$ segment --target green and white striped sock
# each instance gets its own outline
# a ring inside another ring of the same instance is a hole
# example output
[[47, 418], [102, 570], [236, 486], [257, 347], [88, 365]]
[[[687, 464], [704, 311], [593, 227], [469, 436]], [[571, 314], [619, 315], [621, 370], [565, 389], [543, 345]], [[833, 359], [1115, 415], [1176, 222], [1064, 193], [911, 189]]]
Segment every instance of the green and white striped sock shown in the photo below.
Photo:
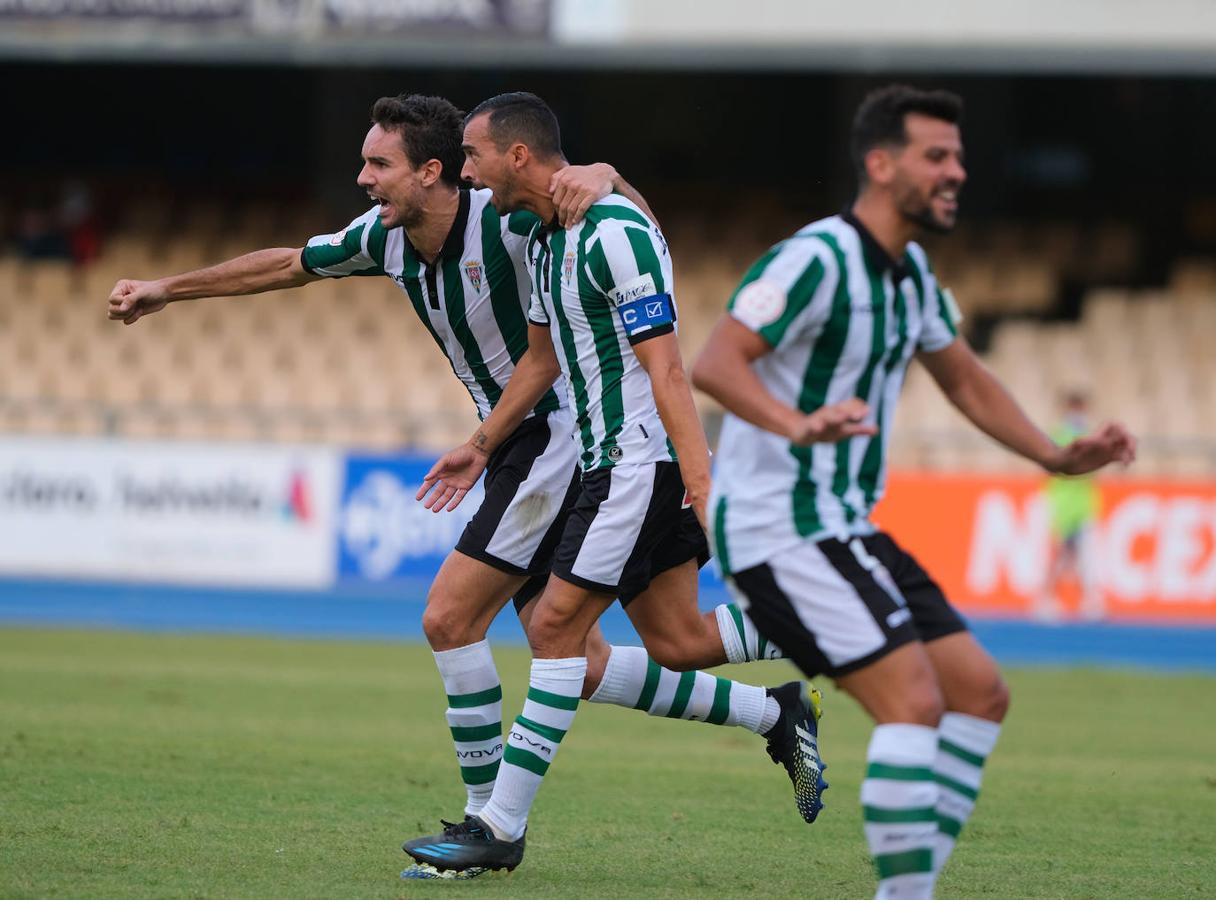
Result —
[[533, 659], [529, 687], [522, 715], [517, 718], [510, 729], [492, 796], [480, 814], [501, 839], [515, 840], [523, 835], [532, 803], [561, 742], [574, 720], [587, 668], [586, 657], [560, 659]]
[[936, 809], [937, 813], [938, 831], [934, 854], [935, 871], [940, 872], [953, 850], [961, 829], [972, 814], [981, 784], [983, 765], [997, 743], [1001, 727], [999, 723], [961, 713], [947, 712], [940, 722], [938, 749], [934, 767], [939, 793]]
[[771, 729], [780, 715], [780, 709], [775, 700], [767, 695], [764, 688], [740, 683], [697, 671], [678, 673], [660, 666], [650, 659], [643, 648], [613, 645], [600, 685], [590, 698], [591, 702], [612, 704], [645, 711], [648, 715], [700, 721], [718, 725], [740, 726], [759, 734]]
[[475, 814], [481, 810], [491, 795], [503, 751], [501, 717], [501, 686], [488, 643], [483, 640], [457, 649], [435, 652], [434, 657], [443, 682], [448, 701], [446, 719], [453, 738], [461, 774], [467, 793], [466, 813]]
[[933, 772], [938, 742], [938, 729], [915, 724], [883, 724], [874, 729], [867, 754], [868, 768], [861, 790], [865, 833], [880, 881], [876, 899], [927, 900], [932, 897], [935, 879], [933, 854], [937, 832], [936, 808], [938, 789]]
[[736, 604], [723, 604], [714, 608], [721, 638], [728, 662], [733, 663], [741, 663], [759, 660], [768, 660], [785, 658], [784, 654], [776, 645], [769, 642], [760, 634], [745, 613]]

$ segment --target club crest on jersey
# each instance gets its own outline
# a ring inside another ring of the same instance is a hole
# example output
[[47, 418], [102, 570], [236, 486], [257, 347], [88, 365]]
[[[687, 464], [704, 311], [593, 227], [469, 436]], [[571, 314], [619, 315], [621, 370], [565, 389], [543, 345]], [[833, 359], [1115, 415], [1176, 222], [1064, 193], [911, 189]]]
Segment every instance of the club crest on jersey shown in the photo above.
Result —
[[479, 292], [481, 289], [483, 277], [481, 261], [472, 260], [464, 264], [465, 271], [474, 290]]
[[576, 253], [572, 251], [565, 254], [563, 262], [563, 277], [566, 282], [571, 281], [573, 277], [576, 258]]

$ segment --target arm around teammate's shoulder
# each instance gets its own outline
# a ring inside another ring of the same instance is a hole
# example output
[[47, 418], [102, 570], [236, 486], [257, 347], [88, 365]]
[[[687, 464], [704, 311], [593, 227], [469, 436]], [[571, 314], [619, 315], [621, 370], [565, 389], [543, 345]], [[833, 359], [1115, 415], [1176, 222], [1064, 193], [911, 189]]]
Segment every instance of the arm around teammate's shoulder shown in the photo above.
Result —
[[171, 302], [182, 300], [243, 295], [301, 286], [319, 277], [304, 268], [301, 258], [301, 249], [275, 248], [256, 251], [209, 267], [150, 281], [119, 279], [108, 298], [108, 317], [112, 320], [120, 320], [129, 325], [145, 315], [159, 311]]
[[566, 228], [574, 227], [584, 218], [592, 205], [614, 191], [634, 203], [657, 226], [657, 219], [642, 194], [621, 176], [614, 167], [606, 163], [594, 163], [588, 166], [567, 166], [555, 172], [551, 179], [549, 187], [560, 224]]

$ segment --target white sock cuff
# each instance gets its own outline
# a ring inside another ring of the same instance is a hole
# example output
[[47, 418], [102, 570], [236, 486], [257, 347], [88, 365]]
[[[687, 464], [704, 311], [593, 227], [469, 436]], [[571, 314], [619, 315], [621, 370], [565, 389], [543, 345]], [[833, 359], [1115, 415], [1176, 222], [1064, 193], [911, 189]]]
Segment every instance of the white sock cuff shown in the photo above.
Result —
[[766, 704], [769, 698], [764, 688], [756, 686], [735, 682], [732, 687], [732, 698], [735, 702], [735, 706], [739, 725], [754, 733], [761, 734]]
[[738, 629], [728, 606], [723, 604], [715, 607], [715, 614], [724, 651], [729, 663], [742, 663], [747, 661], [747, 655], [742, 636], [738, 635]]
[[601, 681], [594, 693], [589, 697], [589, 702], [633, 705], [639, 698], [641, 687], [638, 682], [644, 680], [648, 663], [648, 657], [644, 648], [633, 646], [620, 646], [612, 645]]
[[881, 724], [874, 728], [867, 752], [867, 760], [906, 766], [931, 766], [937, 754], [938, 729], [927, 726], [903, 723]]
[[560, 693], [571, 696], [580, 696], [587, 668], [586, 656], [573, 658], [549, 659], [533, 659], [530, 674], [532, 683], [543, 681], [548, 687], [557, 688]]
[[435, 662], [448, 694], [468, 693], [485, 689], [488, 681], [492, 684], [499, 682], [488, 641], [484, 639], [475, 643], [445, 651], [433, 651]]
[[491, 652], [487, 638], [481, 640], [464, 646], [442, 651], [433, 651], [434, 658], [441, 669], [447, 666], [477, 661]]
[[766, 691], [763, 710], [758, 727], [758, 734], [765, 734], [775, 726], [780, 718], [781, 710], [780, 706], [773, 697], [768, 696]]
[[943, 715], [939, 731], [941, 738], [985, 759], [995, 748], [1001, 729], [1000, 723], [958, 712], [948, 712]]

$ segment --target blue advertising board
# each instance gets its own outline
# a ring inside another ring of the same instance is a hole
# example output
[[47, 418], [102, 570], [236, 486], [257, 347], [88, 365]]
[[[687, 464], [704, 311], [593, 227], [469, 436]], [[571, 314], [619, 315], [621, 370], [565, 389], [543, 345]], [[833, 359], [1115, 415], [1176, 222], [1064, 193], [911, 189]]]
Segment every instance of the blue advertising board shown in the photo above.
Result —
[[435, 461], [430, 455], [349, 455], [346, 460], [335, 528], [337, 544], [337, 573], [339, 582], [360, 581], [382, 583], [405, 579], [430, 581], [456, 543], [465, 526], [482, 502], [483, 490], [479, 484], [454, 511], [433, 513], [415, 498], [426, 474]]
[[[480, 483], [454, 511], [435, 514], [414, 498], [436, 458], [420, 454], [354, 454], [346, 457], [335, 527], [337, 546], [337, 584], [344, 587], [406, 585], [414, 593], [429, 586], [446, 556], [453, 550], [464, 528], [481, 503], [484, 495]], [[725, 589], [712, 562], [700, 572], [701, 605], [705, 608], [727, 601]]]

